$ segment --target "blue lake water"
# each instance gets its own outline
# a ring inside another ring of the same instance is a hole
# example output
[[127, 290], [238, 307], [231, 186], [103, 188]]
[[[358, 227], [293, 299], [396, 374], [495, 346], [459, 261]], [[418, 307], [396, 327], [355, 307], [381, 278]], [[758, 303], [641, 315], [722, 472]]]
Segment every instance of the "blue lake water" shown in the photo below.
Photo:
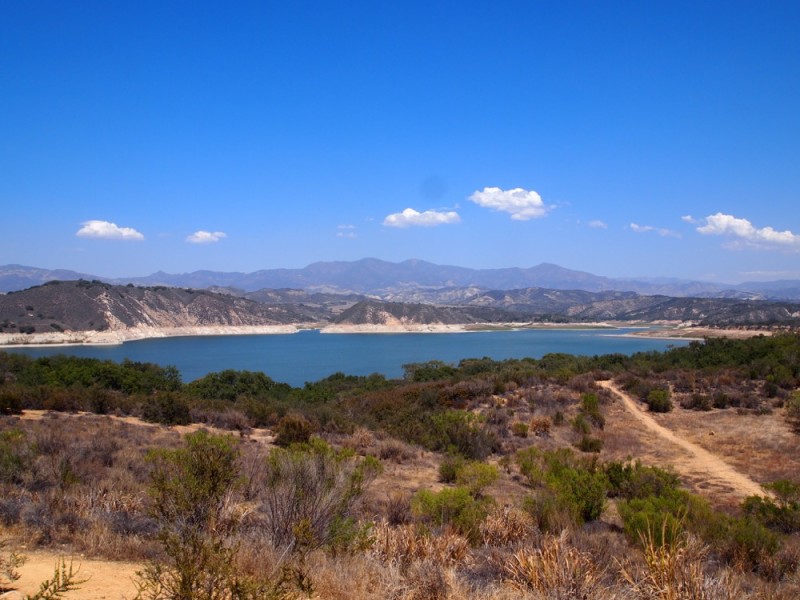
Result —
[[321, 334], [314, 329], [287, 335], [205, 336], [164, 338], [135, 341], [113, 346], [82, 346], [6, 349], [35, 357], [63, 354], [119, 361], [127, 359], [177, 367], [186, 383], [211, 372], [227, 369], [262, 371], [275, 380], [299, 386], [308, 381], [316, 381], [338, 371], [354, 375], [382, 374], [388, 377], [401, 377], [403, 364], [436, 360], [454, 364], [465, 358], [489, 357], [497, 360], [528, 357], [539, 358], [548, 353], [566, 353], [580, 355], [593, 355], [613, 353], [631, 354], [641, 351], [660, 351], [689, 342], [618, 336], [635, 330], [534, 330], [423, 334]]

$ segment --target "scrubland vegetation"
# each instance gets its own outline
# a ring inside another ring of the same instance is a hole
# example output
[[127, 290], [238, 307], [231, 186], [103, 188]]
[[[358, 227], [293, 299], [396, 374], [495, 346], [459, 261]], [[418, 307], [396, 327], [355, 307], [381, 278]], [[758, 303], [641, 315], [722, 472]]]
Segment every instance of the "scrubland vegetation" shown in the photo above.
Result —
[[741, 340], [711, 340], [662, 353], [586, 357], [552, 354], [538, 360], [464, 360], [458, 366], [435, 362], [407, 365], [402, 380], [338, 375], [294, 389], [261, 373], [222, 371], [184, 385], [174, 368], [63, 357], [36, 359], [0, 353], [0, 564], [0, 589], [14, 589], [19, 543], [138, 563], [141, 599], [338, 598], [456, 599], [467, 598], [797, 598], [800, 592], [800, 476], [790, 469], [764, 486], [764, 493], [731, 506], [687, 488], [669, 464], [641, 463], [633, 446], [626, 457], [609, 451], [609, 408], [615, 400], [597, 381], [613, 379], [651, 411], [700, 419], [711, 411], [725, 411], [738, 418], [776, 419], [785, 430], [800, 430], [800, 336], [782, 335]]

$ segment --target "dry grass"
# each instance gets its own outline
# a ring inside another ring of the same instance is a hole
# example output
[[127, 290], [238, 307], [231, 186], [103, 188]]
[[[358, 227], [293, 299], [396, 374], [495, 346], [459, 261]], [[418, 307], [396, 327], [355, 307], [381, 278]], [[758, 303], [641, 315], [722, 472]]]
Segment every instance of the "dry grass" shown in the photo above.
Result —
[[[622, 564], [620, 569], [622, 576], [636, 596], [644, 600], [733, 600], [742, 597], [728, 571], [719, 571], [713, 574], [707, 572], [708, 564], [707, 560], [708, 548], [695, 538], [688, 535], [671, 536], [677, 540], [671, 544], [656, 544], [657, 534], [651, 529], [646, 532], [642, 540], [644, 551], [644, 568], [636, 569]], [[662, 526], [661, 539], [667, 539], [666, 522]]]
[[425, 560], [434, 562], [439, 565], [448, 566], [458, 564], [465, 560], [469, 553], [470, 545], [466, 538], [450, 530], [445, 530], [441, 535], [432, 535], [419, 529], [417, 525], [404, 525], [392, 527], [386, 522], [381, 522], [376, 525], [373, 531], [370, 554], [382, 562], [407, 567], [415, 561]]
[[533, 538], [536, 533], [536, 529], [532, 517], [526, 512], [514, 507], [505, 506], [496, 509], [487, 516], [480, 526], [480, 534], [484, 545], [498, 547], [515, 545]]
[[604, 582], [605, 577], [589, 554], [581, 552], [569, 544], [566, 531], [558, 536], [546, 535], [538, 548], [524, 547], [513, 554], [510, 560], [502, 565], [509, 583], [521, 590], [532, 590], [546, 598], [612, 598], [615, 594]]

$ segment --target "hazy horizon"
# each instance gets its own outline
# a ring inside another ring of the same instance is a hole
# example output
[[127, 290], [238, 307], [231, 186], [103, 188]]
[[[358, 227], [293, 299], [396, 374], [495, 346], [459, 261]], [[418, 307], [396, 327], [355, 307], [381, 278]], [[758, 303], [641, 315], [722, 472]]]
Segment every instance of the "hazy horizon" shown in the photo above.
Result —
[[232, 269], [210, 269], [200, 268], [187, 271], [168, 271], [164, 269], [157, 269], [153, 271], [137, 273], [124, 273], [114, 274], [95, 272], [87, 272], [61, 266], [55, 267], [15, 263], [0, 266], [16, 265], [22, 267], [40, 269], [51, 271], [63, 270], [76, 272], [112, 280], [122, 280], [148, 277], [160, 272], [170, 275], [186, 275], [199, 272], [236, 273], [248, 274], [260, 271], [287, 269], [302, 269], [320, 263], [343, 262], [351, 263], [366, 260], [377, 260], [397, 264], [410, 261], [418, 261], [445, 267], [464, 268], [478, 270], [529, 269], [545, 264], [553, 264], [558, 267], [572, 271], [587, 273], [595, 276], [621, 280], [682, 281], [686, 282], [691, 281], [733, 286], [749, 282], [774, 282], [782, 280], [794, 280], [790, 278], [767, 278], [754, 275], [749, 279], [744, 279], [737, 281], [712, 281], [697, 279], [650, 275], [626, 275], [614, 277], [602, 273], [586, 271], [554, 263], [540, 263], [528, 265], [512, 265], [480, 268], [459, 264], [444, 264], [417, 258], [411, 258], [395, 261], [391, 261], [375, 257], [363, 257], [349, 261], [325, 260], [314, 261], [299, 267], [276, 267], [244, 271]]

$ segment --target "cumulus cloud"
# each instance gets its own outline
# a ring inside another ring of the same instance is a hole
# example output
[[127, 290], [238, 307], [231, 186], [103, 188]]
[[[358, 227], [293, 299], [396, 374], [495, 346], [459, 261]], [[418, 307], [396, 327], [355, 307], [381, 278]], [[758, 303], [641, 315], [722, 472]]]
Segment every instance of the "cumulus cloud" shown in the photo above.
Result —
[[681, 217], [681, 220], [688, 223], [693, 224], [697, 223], [696, 219], [690, 215], [686, 215]]
[[697, 228], [698, 232], [705, 235], [722, 235], [733, 239], [735, 246], [746, 246], [765, 249], [783, 249], [800, 251], [800, 236], [788, 230], [778, 231], [771, 227], [756, 228], [749, 220], [721, 213], [716, 214], [705, 217], [705, 224]]
[[652, 232], [657, 234], [663, 237], [682, 237], [679, 233], [669, 229], [664, 228], [660, 228], [648, 225], [640, 225], [632, 222], [629, 226], [631, 230], [637, 233], [648, 233]]
[[79, 237], [102, 239], [139, 240], [144, 240], [144, 235], [133, 228], [125, 227], [120, 227], [112, 222], [97, 220], [90, 220], [82, 223], [82, 227], [75, 233]]
[[460, 222], [460, 217], [456, 211], [442, 211], [428, 210], [423, 212], [419, 212], [411, 208], [407, 208], [401, 212], [388, 215], [383, 222], [384, 226], [403, 228], [411, 226], [418, 226], [429, 227]]
[[506, 190], [496, 187], [487, 187], [480, 191], [475, 191], [468, 199], [484, 208], [510, 213], [513, 220], [526, 220], [543, 217], [552, 207], [546, 206], [537, 192], [520, 188]]
[[203, 244], [219, 242], [223, 238], [227, 237], [224, 232], [212, 232], [201, 230], [199, 230], [186, 237], [185, 241], [189, 243], [198, 244]]
[[594, 228], [607, 229], [607, 224], [601, 220], [593, 220], [588, 223], [589, 228]]

